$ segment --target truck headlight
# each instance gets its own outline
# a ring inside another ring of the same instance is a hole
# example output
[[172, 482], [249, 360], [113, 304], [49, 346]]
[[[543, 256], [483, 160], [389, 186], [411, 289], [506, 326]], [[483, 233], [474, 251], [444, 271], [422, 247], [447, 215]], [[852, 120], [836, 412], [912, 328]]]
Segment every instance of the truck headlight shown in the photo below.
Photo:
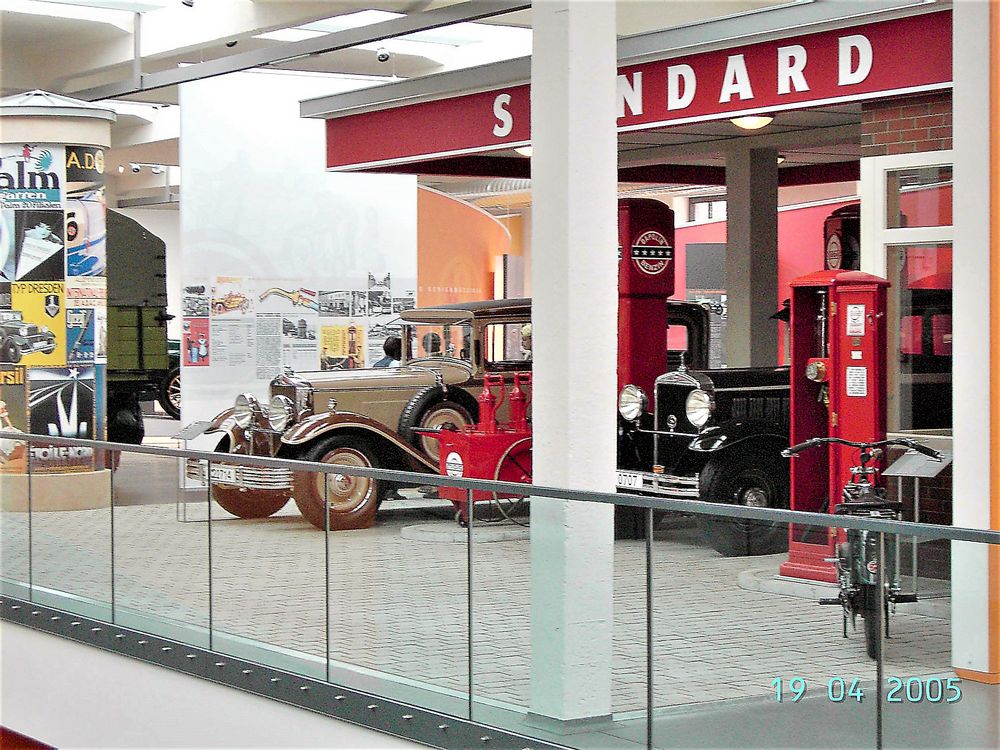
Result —
[[268, 411], [268, 423], [272, 430], [279, 432], [283, 432], [292, 422], [295, 414], [295, 407], [292, 401], [288, 397], [281, 395], [274, 395], [270, 401]]
[[619, 414], [627, 421], [635, 421], [641, 416], [645, 409], [648, 402], [647, 396], [641, 388], [632, 384], [628, 384], [622, 390], [619, 396], [618, 405]]
[[706, 391], [699, 389], [694, 389], [689, 394], [686, 400], [685, 407], [686, 417], [692, 425], [699, 428], [703, 426], [708, 420], [714, 407], [711, 397]]
[[238, 426], [245, 429], [251, 425], [254, 419], [255, 414], [260, 412], [260, 405], [257, 399], [251, 394], [244, 394], [237, 396], [234, 406], [234, 418]]

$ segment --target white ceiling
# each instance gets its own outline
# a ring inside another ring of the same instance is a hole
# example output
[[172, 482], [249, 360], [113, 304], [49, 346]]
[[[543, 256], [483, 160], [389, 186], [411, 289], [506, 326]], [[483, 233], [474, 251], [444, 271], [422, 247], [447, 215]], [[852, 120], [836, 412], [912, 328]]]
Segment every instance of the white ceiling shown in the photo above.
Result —
[[[142, 71], [152, 73], [256, 49], [279, 48], [285, 41], [393, 17], [387, 14], [410, 13], [453, 4], [457, 0], [423, 0], [360, 2], [341, 0], [196, 0], [190, 9], [177, 0], [67, 0], [63, 4], [47, 0], [5, 0], [0, 11], [0, 95], [38, 88], [68, 94], [94, 86], [127, 79], [132, 71], [134, 12], [141, 12]], [[407, 38], [288, 61], [273, 67], [319, 73], [370, 76], [373, 83], [387, 76], [414, 77], [530, 54], [530, 11], [490, 19], [488, 24], [465, 24], [417, 34]], [[722, 165], [726, 150], [749, 137], [725, 121], [623, 134], [620, 138], [621, 159], [624, 164], [662, 163]], [[789, 164], [816, 163], [857, 159], [857, 138], [841, 142], [797, 136], [821, 129], [837, 135], [860, 120], [860, 109], [856, 105], [780, 113], [763, 138], [762, 145], [781, 140]], [[618, 0], [618, 35], [627, 35], [690, 24], [790, 4], [788, 0], [720, 0], [712, 3], [683, 0]], [[138, 162], [178, 164], [177, 132], [170, 133], [169, 125], [178, 118], [174, 107], [140, 110], [121, 112], [114, 130], [110, 163]], [[136, 102], [176, 104], [176, 86], [127, 97]], [[390, 63], [379, 63], [374, 46], [384, 46], [393, 52]]]

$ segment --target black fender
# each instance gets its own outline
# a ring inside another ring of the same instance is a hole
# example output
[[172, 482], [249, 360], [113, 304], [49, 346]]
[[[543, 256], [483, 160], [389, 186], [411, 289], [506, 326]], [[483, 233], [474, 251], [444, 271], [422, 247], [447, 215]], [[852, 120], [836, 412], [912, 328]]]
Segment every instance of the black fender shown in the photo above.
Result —
[[644, 470], [653, 464], [653, 442], [652, 435], [642, 430], [651, 430], [653, 426], [653, 416], [645, 413], [641, 416], [638, 424], [624, 420], [619, 414], [617, 418], [617, 468], [625, 470]]
[[419, 436], [414, 431], [427, 408], [441, 401], [450, 400], [464, 407], [471, 414], [473, 421], [478, 421], [478, 401], [464, 390], [456, 387], [450, 388], [440, 384], [434, 384], [426, 387], [417, 392], [406, 405], [401, 413], [397, 432], [406, 442], [416, 446]]
[[[746, 420], [735, 420], [707, 428], [689, 444], [689, 451], [696, 453], [707, 454], [727, 452], [734, 447], [748, 441], [773, 443], [778, 451], [789, 446], [789, 439], [787, 430], [770, 422]], [[711, 457], [705, 455], [703, 463]]]

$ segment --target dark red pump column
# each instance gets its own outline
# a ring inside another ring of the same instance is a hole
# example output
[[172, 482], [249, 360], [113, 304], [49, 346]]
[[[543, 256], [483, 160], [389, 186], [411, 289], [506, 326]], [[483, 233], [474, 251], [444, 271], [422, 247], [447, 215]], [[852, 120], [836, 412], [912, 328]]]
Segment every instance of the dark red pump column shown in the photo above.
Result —
[[[888, 280], [858, 271], [819, 271], [791, 281], [791, 402], [790, 445], [816, 437], [835, 437], [861, 442], [884, 440], [886, 435], [886, 305]], [[838, 445], [831, 445], [806, 451], [790, 461], [791, 510], [829, 513], [841, 500], [842, 487], [851, 479], [851, 466], [858, 466], [858, 449]], [[836, 568], [829, 561], [844, 533], [836, 529], [793, 524], [790, 529], [789, 560], [779, 568], [782, 575], [836, 583]]]
[[674, 215], [672, 209], [654, 199], [620, 199], [619, 204], [619, 315], [618, 389], [629, 383], [639, 386], [651, 397], [654, 381], [666, 368], [667, 332], [667, 300], [674, 290]]

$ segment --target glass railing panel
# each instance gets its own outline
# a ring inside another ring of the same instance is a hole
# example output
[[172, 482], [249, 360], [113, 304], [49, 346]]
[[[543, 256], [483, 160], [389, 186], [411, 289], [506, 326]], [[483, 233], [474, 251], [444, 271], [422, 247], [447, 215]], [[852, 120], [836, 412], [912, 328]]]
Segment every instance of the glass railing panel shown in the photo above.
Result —
[[184, 462], [176, 457], [129, 452], [122, 454], [114, 475], [114, 586], [115, 622], [126, 627], [202, 647], [209, 646], [208, 502], [206, 488], [184, 488]]
[[[830, 534], [825, 527], [795, 527], [791, 552], [783, 551], [789, 530], [786, 524], [674, 513], [657, 521], [653, 546], [653, 745], [705, 747], [873, 747], [875, 737], [874, 662], [866, 653], [863, 621], [845, 623], [840, 605], [819, 606], [819, 600], [837, 598], [836, 572], [829, 561]], [[647, 729], [644, 715], [629, 727], [635, 740]]]
[[113, 600], [112, 569], [112, 505], [111, 500], [115, 455], [83, 444], [75, 445], [53, 444], [38, 436], [32, 436], [29, 459], [31, 580], [33, 601], [84, 616], [110, 621]]
[[210, 507], [211, 645], [215, 651], [316, 678], [325, 677], [326, 637], [325, 547], [323, 532], [308, 522], [290, 499], [292, 473], [284, 468], [242, 468], [230, 463], [212, 462], [211, 467], [213, 501]]
[[[916, 601], [889, 605], [889, 636], [884, 642], [883, 696], [884, 744], [886, 748], [936, 747], [943, 748], [1000, 748], [1000, 687], [991, 676], [989, 645], [996, 632], [990, 633], [989, 597], [997, 594], [990, 591], [989, 560], [1000, 553], [998, 545], [942, 540], [918, 539], [914, 549], [912, 537], [898, 536], [901, 573], [898, 586], [903, 599], [915, 593]], [[893, 536], [885, 536], [891, 548], [895, 546]], [[911, 574], [916, 561], [917, 579]]]
[[[330, 677], [331, 681], [455, 715], [466, 716], [468, 672], [468, 591], [466, 531], [455, 519], [455, 505], [440, 496], [431, 475], [424, 484], [390, 489], [379, 480], [373, 485], [363, 477], [329, 473], [326, 492], [331, 509], [328, 539], [329, 563], [329, 643]], [[378, 492], [385, 497], [371, 527], [344, 529], [344, 510], [356, 501], [350, 498]], [[348, 463], [350, 455], [337, 457]]]
[[0, 438], [0, 592], [24, 599], [29, 599], [30, 573], [30, 542], [28, 451], [27, 443], [11, 438]]

